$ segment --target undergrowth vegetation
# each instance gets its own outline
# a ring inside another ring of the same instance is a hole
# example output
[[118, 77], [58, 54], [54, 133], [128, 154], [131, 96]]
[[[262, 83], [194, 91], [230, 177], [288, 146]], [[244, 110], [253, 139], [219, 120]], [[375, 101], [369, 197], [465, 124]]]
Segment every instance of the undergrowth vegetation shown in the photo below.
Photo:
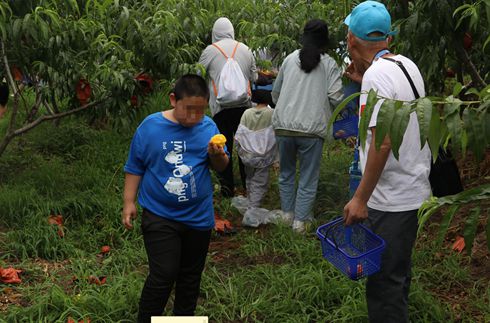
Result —
[[[103, 126], [91, 127], [82, 119], [74, 117], [63, 121], [59, 126], [42, 125], [11, 145], [0, 161], [0, 267], [12, 266], [21, 270], [22, 283], [17, 285], [0, 285], [0, 292], [9, 302], [0, 304], [0, 322], [66, 322], [71, 316], [75, 321], [90, 318], [91, 322], [133, 322], [136, 317], [139, 296], [148, 268], [138, 222], [135, 230], [125, 231], [120, 222], [123, 182], [123, 167], [130, 141], [137, 122], [118, 132]], [[344, 142], [326, 144], [323, 160], [315, 212], [317, 221], [306, 236], [294, 234], [290, 228], [283, 225], [269, 225], [256, 229], [241, 228], [238, 212], [232, 208], [229, 200], [216, 195], [216, 210], [238, 226], [238, 233], [232, 236], [213, 236], [202, 285], [197, 314], [210, 316], [210, 322], [360, 322], [367, 321], [363, 282], [354, 282], [345, 278], [321, 257], [320, 246], [313, 228], [339, 215], [348, 197], [348, 166], [351, 159], [351, 150]], [[490, 321], [490, 288], [487, 280], [475, 278], [470, 274], [465, 257], [448, 251], [439, 259], [434, 258], [435, 243], [424, 233], [414, 255], [414, 276], [410, 298], [410, 315], [413, 322], [472, 321]], [[273, 209], [280, 207], [276, 175], [265, 201], [266, 207]], [[460, 303], [448, 302], [444, 296], [460, 289], [465, 286]], [[62, 227], [47, 222], [50, 215], [62, 215]], [[100, 252], [103, 245], [111, 246], [108, 253]], [[148, 107], [140, 116], [151, 112]], [[169, 305], [165, 314], [171, 314]]]

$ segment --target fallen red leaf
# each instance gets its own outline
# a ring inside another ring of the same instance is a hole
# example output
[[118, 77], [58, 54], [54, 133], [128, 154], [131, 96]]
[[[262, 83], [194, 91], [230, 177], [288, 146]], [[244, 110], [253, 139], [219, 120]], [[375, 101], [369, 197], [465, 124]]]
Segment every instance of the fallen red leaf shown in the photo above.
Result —
[[103, 246], [101, 248], [101, 253], [104, 254], [109, 253], [111, 249], [111, 247], [107, 245]]
[[462, 236], [458, 236], [457, 235], [456, 240], [452, 246], [452, 250], [454, 250], [458, 252], [459, 253], [463, 252], [462, 251], [465, 247], [465, 242], [463, 237]]
[[[88, 319], [83, 319], [78, 321], [78, 323], [90, 323], [90, 318], [86, 318]], [[67, 322], [68, 323], [77, 323], [77, 321], [75, 321], [72, 317], [68, 317]]]
[[4, 269], [0, 268], [0, 280], [4, 283], [6, 284], [11, 283], [15, 284], [20, 283], [22, 282], [18, 275], [18, 274], [22, 272], [22, 270], [15, 269], [11, 267]]
[[61, 215], [50, 215], [48, 218], [48, 223], [53, 225], [57, 225], [58, 226], [58, 230], [57, 232], [58, 236], [63, 237], [64, 237], [63, 222], [63, 216]]
[[222, 218], [215, 212], [214, 216], [215, 222], [215, 226], [214, 228], [216, 232], [223, 234], [227, 234], [236, 232], [230, 221], [227, 220]]
[[48, 218], [48, 223], [50, 224], [63, 225], [63, 216], [61, 215], [50, 215]]
[[90, 283], [98, 285], [102, 285], [106, 283], [106, 276], [98, 277], [92, 275], [88, 277], [89, 284]]

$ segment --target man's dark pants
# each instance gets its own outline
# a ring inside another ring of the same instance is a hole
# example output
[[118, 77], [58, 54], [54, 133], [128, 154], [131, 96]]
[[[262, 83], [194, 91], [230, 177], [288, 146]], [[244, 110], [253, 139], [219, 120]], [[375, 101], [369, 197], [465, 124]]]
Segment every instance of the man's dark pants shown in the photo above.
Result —
[[175, 282], [175, 297], [173, 311], [174, 316], [193, 316], [195, 310], [200, 289], [201, 276], [206, 258], [211, 234], [211, 230], [202, 231], [193, 229], [183, 224], [160, 217], [144, 209], [142, 217], [142, 228], [145, 247], [149, 263], [149, 274], [146, 280], [142, 291], [139, 305], [138, 322], [150, 322], [152, 316], [161, 316]]
[[[234, 136], [240, 123], [240, 120], [247, 107], [239, 107], [237, 108], [231, 108], [225, 109], [216, 114], [213, 119], [219, 130], [227, 139], [226, 146], [230, 156], [230, 160], [225, 170], [218, 173], [218, 178], [220, 182], [222, 195], [226, 197], [233, 197], [235, 188], [233, 172], [233, 161], [232, 157], [233, 153], [233, 148]], [[241, 159], [238, 157], [241, 182], [243, 187], [246, 188], [246, 178], [245, 169]]]
[[373, 231], [384, 239], [386, 244], [386, 248], [382, 255], [380, 272], [368, 277], [366, 287], [369, 322], [408, 322], [408, 299], [411, 277], [411, 255], [416, 236], [418, 224], [417, 215], [417, 210], [406, 211], [402, 212], [386, 212], [370, 209], [368, 211], [370, 223], [365, 223], [370, 226]]

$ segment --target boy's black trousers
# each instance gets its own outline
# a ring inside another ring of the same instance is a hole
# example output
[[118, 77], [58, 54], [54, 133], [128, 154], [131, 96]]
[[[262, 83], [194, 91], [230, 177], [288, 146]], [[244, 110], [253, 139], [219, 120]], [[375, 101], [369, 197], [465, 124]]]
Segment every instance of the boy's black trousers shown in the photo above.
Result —
[[151, 322], [151, 316], [161, 316], [175, 282], [175, 297], [173, 309], [173, 316], [193, 316], [197, 303], [200, 287], [201, 276], [204, 266], [210, 240], [211, 230], [202, 231], [193, 229], [183, 224], [163, 218], [153, 214], [145, 209], [142, 215], [142, 228], [145, 248], [147, 253], [149, 264], [149, 272], [142, 291], [139, 305], [138, 322]]

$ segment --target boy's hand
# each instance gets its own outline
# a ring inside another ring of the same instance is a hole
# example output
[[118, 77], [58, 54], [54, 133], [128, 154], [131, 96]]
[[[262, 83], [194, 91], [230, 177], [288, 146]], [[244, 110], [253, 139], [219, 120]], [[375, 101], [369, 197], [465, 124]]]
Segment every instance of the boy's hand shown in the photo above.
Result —
[[135, 203], [125, 203], [123, 208], [122, 215], [122, 223], [125, 227], [127, 229], [132, 229], [133, 227], [132, 223], [132, 219], [136, 219], [137, 215], [137, 209]]
[[224, 146], [223, 146], [209, 142], [208, 145], [208, 154], [211, 158], [215, 157], [214, 158], [221, 156], [226, 155], [225, 151], [224, 150]]
[[225, 152], [224, 150], [224, 146], [223, 146], [209, 142], [208, 147], [208, 154], [212, 168], [219, 172], [224, 171], [224, 170], [227, 166], [229, 161], [228, 156]]

